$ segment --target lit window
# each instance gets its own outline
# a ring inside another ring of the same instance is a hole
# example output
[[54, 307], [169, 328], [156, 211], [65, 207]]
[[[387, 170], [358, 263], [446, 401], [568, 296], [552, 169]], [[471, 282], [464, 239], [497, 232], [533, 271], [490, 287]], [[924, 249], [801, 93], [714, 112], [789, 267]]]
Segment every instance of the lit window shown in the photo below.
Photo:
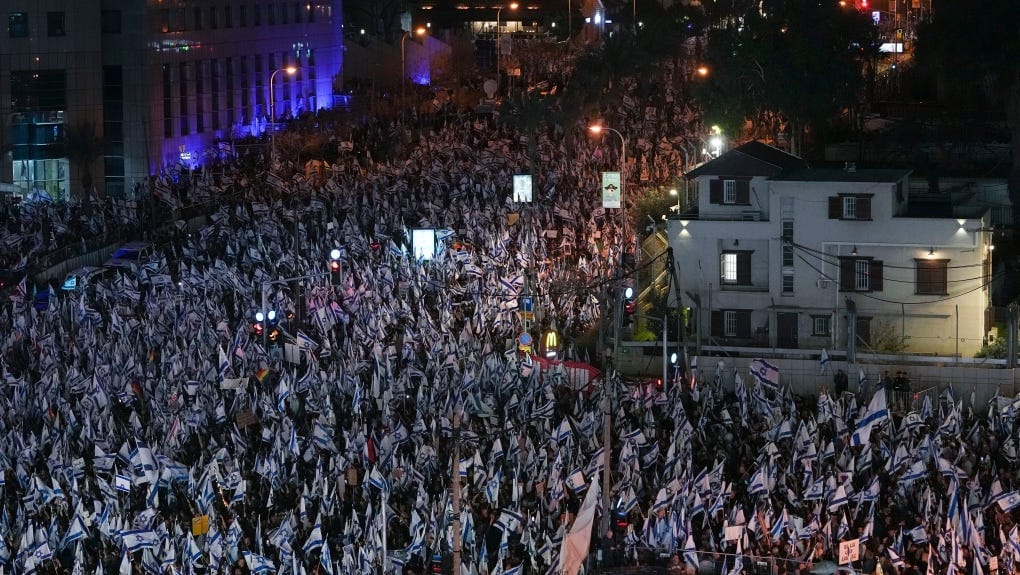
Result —
[[722, 269], [721, 278], [724, 283], [736, 283], [738, 275], [737, 268], [738, 255], [735, 253], [724, 253], [722, 256]]

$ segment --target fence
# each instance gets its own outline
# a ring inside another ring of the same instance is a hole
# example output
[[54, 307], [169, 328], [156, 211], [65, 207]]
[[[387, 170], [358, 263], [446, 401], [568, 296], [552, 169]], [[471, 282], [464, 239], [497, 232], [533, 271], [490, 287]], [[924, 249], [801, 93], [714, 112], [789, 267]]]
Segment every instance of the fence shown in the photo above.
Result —
[[[666, 573], [668, 565], [674, 555], [678, 556], [683, 565], [683, 549], [668, 550], [650, 549], [639, 545], [635, 555], [634, 551], [628, 556], [617, 549], [604, 556], [600, 566], [596, 560], [597, 573], [606, 575], [647, 574]], [[724, 553], [708, 551], [697, 551], [699, 565], [697, 571], [697, 575], [725, 575], [731, 571], [738, 556], [743, 563], [743, 575], [775, 575], [779, 573], [779, 563], [790, 563], [799, 565], [810, 562], [779, 557]], [[788, 566], [786, 572], [791, 573], [796, 571]]]
[[[1005, 368], [1005, 360], [983, 359], [969, 359], [859, 354], [857, 364], [848, 364], [839, 352], [830, 353], [830, 364], [826, 370], [820, 369], [817, 351], [811, 358], [809, 351], [793, 358], [789, 353], [782, 355], [770, 355], [766, 349], [757, 349], [754, 355], [741, 347], [742, 357], [732, 356], [723, 357], [703, 355], [699, 357], [699, 377], [700, 381], [713, 380], [719, 371], [725, 389], [734, 390], [734, 375], [739, 374], [748, 384], [748, 365], [754, 357], [762, 357], [779, 367], [781, 385], [790, 387], [793, 393], [799, 395], [817, 394], [822, 388], [834, 392], [833, 375], [838, 368], [847, 372], [850, 392], [860, 392], [859, 374], [862, 370], [869, 381], [872, 392], [883, 372], [906, 371], [911, 381], [910, 397], [903, 397], [903, 402], [920, 407], [926, 395], [932, 396], [932, 408], [938, 410], [937, 398], [943, 390], [950, 388], [968, 403], [973, 399], [975, 408], [984, 408], [995, 395], [1014, 396], [1020, 391], [1020, 369]], [[657, 342], [624, 342], [622, 352], [618, 357], [621, 374], [638, 375], [658, 377], [662, 369], [662, 341]], [[913, 393], [919, 394], [915, 400]]]

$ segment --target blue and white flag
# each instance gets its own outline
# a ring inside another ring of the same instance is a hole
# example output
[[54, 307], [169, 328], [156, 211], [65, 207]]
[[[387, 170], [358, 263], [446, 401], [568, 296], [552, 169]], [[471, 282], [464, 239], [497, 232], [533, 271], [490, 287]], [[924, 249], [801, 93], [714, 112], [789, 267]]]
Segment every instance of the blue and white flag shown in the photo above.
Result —
[[757, 358], [752, 360], [749, 366], [750, 372], [758, 383], [774, 392], [778, 390], [779, 382], [779, 368], [763, 359]]
[[902, 558], [890, 546], [887, 550], [890, 560], [893, 566], [900, 569], [905, 569], [906, 565]]
[[997, 498], [996, 503], [1004, 513], [1008, 513], [1019, 506], [1020, 506], [1020, 493], [1017, 491], [1011, 491]]
[[132, 553], [144, 549], [156, 550], [159, 542], [159, 539], [156, 533], [150, 529], [141, 529], [137, 530], [121, 531], [120, 534], [124, 545], [127, 550]]
[[571, 475], [567, 477], [566, 482], [567, 487], [576, 495], [583, 491], [586, 487], [585, 477], [580, 469], [576, 469]]
[[553, 439], [559, 444], [563, 443], [571, 437], [571, 427], [568, 420], [565, 416], [564, 418], [553, 434]]
[[187, 557], [192, 564], [196, 563], [202, 558], [202, 552], [195, 541], [191, 531], [187, 531]]
[[782, 512], [771, 527], [770, 534], [773, 541], [775, 543], [779, 542], [781, 537], [784, 535], [788, 521], [788, 511], [784, 508]]
[[318, 548], [323, 546], [324, 542], [322, 533], [321, 526], [317, 521], [312, 531], [309, 535], [302, 549], [306, 555]]
[[523, 521], [523, 516], [517, 512], [507, 509], [503, 509], [496, 522], [495, 521], [495, 526], [500, 529], [505, 533], [515, 532], [521, 525]]
[[322, 546], [322, 550], [320, 556], [320, 564], [327, 575], [334, 575], [335, 572], [330, 549], [328, 543], [324, 542]]
[[694, 570], [697, 570], [699, 566], [699, 559], [692, 535], [688, 533], [684, 549], [684, 560], [686, 564]]
[[71, 523], [60, 545], [61, 550], [71, 543], [81, 540], [87, 536], [87, 530], [79, 513], [75, 513]]
[[243, 555], [248, 567], [252, 573], [262, 574], [263, 573], [272, 573], [276, 571], [275, 564], [270, 560], [264, 556], [247, 551], [243, 551]]
[[386, 481], [384, 477], [377, 467], [373, 467], [369, 475], [367, 480], [370, 485], [380, 490], [386, 490], [387, 486]]
[[823, 348], [819, 359], [819, 363], [820, 375], [826, 373], [826, 371], [830, 370], [830, 359], [828, 354], [827, 349]]
[[870, 442], [870, 437], [871, 433], [874, 428], [883, 424], [889, 420], [889, 414], [884, 387], [880, 388], [874, 393], [864, 416], [858, 421], [851, 440], [851, 445], [856, 446], [865, 445]]

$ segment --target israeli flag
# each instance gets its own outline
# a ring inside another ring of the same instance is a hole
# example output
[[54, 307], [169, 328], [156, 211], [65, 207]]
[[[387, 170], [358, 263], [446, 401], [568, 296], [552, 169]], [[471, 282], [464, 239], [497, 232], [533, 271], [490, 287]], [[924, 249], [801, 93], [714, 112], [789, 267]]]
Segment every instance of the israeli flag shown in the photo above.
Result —
[[323, 546], [324, 541], [320, 524], [316, 523], [312, 531], [309, 535], [302, 549], [306, 555], [318, 548]]
[[80, 515], [76, 513], [60, 545], [61, 550], [69, 544], [82, 539], [87, 535], [86, 528]]
[[684, 562], [694, 570], [697, 570], [699, 566], [699, 560], [696, 548], [695, 547], [692, 534], [688, 534], [684, 550]]
[[575, 495], [581, 493], [586, 487], [585, 477], [580, 469], [576, 469], [566, 480], [567, 487], [573, 491]]
[[904, 474], [900, 479], [900, 484], [908, 485], [913, 482], [923, 478], [927, 475], [927, 470], [923, 461], [919, 459], [913, 463], [913, 464]]
[[771, 536], [774, 541], [778, 542], [785, 532], [788, 519], [788, 511], [784, 508], [782, 512], [773, 525], [770, 531]]
[[243, 551], [243, 555], [248, 566], [252, 573], [260, 574], [265, 573], [272, 573], [276, 571], [275, 565], [272, 561], [265, 557], [248, 551]]
[[871, 400], [867, 409], [865, 416], [858, 421], [850, 443], [854, 446], [866, 445], [870, 440], [870, 436], [872, 429], [888, 421], [889, 419], [889, 413], [884, 388], [881, 388], [876, 391]]
[[147, 530], [137, 530], [121, 531], [120, 534], [125, 547], [131, 553], [144, 549], [156, 550], [158, 542], [158, 537], [154, 531], [146, 529]]

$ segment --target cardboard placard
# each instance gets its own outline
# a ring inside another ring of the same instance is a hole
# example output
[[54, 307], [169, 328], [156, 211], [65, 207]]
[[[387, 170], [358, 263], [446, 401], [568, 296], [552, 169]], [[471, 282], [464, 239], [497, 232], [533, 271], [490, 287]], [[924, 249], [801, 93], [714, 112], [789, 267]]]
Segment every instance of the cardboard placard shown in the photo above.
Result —
[[860, 542], [859, 538], [847, 541], [841, 542], [840, 541], [838, 563], [840, 565], [845, 565], [859, 560]]
[[236, 424], [239, 429], [243, 429], [250, 425], [258, 424], [259, 420], [253, 411], [249, 410], [244, 410], [237, 413], [235, 417]]
[[210, 525], [210, 520], [208, 515], [203, 515], [199, 516], [193, 517], [192, 522], [192, 534], [195, 536], [200, 536], [208, 533]]

